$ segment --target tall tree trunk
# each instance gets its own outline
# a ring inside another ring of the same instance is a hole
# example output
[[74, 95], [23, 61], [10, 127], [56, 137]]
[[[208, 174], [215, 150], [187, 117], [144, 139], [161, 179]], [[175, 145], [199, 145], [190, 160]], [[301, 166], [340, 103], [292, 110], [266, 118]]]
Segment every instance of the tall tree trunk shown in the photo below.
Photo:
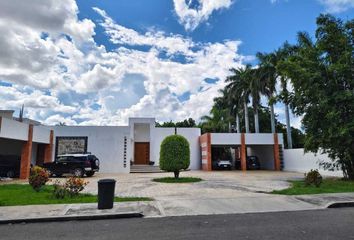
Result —
[[244, 112], [245, 116], [245, 123], [246, 133], [249, 133], [249, 123], [248, 108], [246, 100], [244, 103], [244, 108], [245, 114]]
[[255, 133], [259, 133], [259, 116], [258, 107], [255, 107], [254, 110], [255, 113], [254, 113], [255, 129]]
[[179, 173], [181, 172], [177, 171], [174, 171], [174, 176], [177, 180], [179, 177]]
[[291, 128], [290, 123], [290, 119], [289, 108], [288, 104], [285, 103], [284, 106], [285, 104], [285, 110], [286, 124], [287, 134], [287, 138], [288, 148], [291, 149], [293, 148], [292, 143]]
[[236, 129], [237, 133], [240, 133], [240, 121], [238, 113], [236, 113]]
[[274, 108], [274, 104], [270, 104], [271, 116], [271, 132], [274, 133], [276, 132], [275, 127], [275, 119]]
[[228, 122], [228, 131], [230, 134], [231, 130], [231, 122]]

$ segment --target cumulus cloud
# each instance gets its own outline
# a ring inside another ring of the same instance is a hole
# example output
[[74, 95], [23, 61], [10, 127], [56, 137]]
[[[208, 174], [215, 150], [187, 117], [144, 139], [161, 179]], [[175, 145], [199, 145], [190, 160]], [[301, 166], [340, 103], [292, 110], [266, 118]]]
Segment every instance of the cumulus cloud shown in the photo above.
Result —
[[327, 11], [331, 13], [338, 13], [346, 11], [349, 9], [354, 8], [354, 0], [317, 0], [325, 6]]
[[[192, 31], [196, 29], [201, 22], [207, 21], [213, 12], [221, 9], [225, 9], [229, 8], [232, 4], [232, 0], [187, 0], [173, 0], [174, 4], [174, 8], [175, 12], [178, 17], [179, 21], [184, 27], [188, 31]], [[196, 7], [192, 7], [195, 3]]]
[[[27, 116], [48, 124], [63, 122], [70, 125], [115, 125], [127, 123], [128, 117], [151, 116], [161, 121], [168, 120], [180, 120], [190, 117], [197, 119], [208, 112], [212, 104], [212, 98], [218, 94], [217, 90], [224, 86], [224, 81], [230, 67], [241, 67], [244, 57], [236, 53], [241, 42], [229, 40], [217, 43], [195, 42], [187, 37], [155, 30], [143, 32], [123, 26], [116, 22], [105, 12], [98, 8], [94, 8], [101, 18], [98, 23], [103, 27], [109, 39], [117, 47], [110, 51], [96, 43], [93, 38], [95, 34], [95, 23], [89, 19], [77, 19], [78, 9], [75, 0], [55, 1], [33, 1], [30, 6], [23, 6], [22, 1], [9, 1], [5, 0], [0, 2], [0, 99], [3, 108], [17, 109], [24, 103]], [[206, 83], [207, 78], [221, 80], [214, 83]], [[179, 97], [187, 92], [190, 96], [182, 101]]]

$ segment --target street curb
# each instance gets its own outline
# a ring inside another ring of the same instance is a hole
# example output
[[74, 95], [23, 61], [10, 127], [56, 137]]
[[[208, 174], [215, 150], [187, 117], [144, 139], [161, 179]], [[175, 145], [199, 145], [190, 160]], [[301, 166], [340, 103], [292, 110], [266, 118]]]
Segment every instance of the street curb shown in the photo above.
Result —
[[333, 202], [328, 204], [326, 208], [341, 208], [354, 207], [354, 201], [344, 201], [342, 202]]
[[3, 224], [8, 224], [25, 223], [29, 223], [50, 222], [71, 221], [103, 220], [111, 219], [130, 218], [140, 218], [144, 216], [141, 212], [126, 212], [128, 213], [107, 214], [82, 215], [66, 216], [45, 217], [33, 218], [26, 218], [12, 219], [0, 220], [0, 225]]

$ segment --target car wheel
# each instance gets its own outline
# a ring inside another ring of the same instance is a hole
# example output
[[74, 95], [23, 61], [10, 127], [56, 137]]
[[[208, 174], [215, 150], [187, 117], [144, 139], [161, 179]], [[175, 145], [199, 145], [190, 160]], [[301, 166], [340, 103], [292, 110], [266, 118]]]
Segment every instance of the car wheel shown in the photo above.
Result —
[[9, 178], [13, 178], [15, 176], [15, 172], [13, 170], [9, 170], [8, 172], [7, 170], [6, 176]]
[[83, 177], [84, 173], [84, 171], [80, 168], [76, 168], [75, 170], [74, 168], [73, 175], [76, 177]]
[[90, 171], [86, 172], [86, 174], [87, 177], [92, 177], [93, 176], [95, 172], [93, 171]]

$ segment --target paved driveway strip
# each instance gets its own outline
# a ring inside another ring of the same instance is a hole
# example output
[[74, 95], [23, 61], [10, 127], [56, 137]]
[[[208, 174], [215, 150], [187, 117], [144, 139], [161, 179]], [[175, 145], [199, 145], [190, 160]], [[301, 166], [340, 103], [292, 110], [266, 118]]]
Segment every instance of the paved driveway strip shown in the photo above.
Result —
[[[228, 172], [213, 172], [191, 171], [180, 174], [184, 176], [202, 177], [203, 182], [193, 183], [173, 184], [152, 182], [152, 178], [171, 176], [171, 173], [145, 174], [99, 174], [92, 178], [85, 178], [90, 182], [86, 187], [85, 192], [97, 194], [97, 180], [104, 178], [112, 178], [117, 180], [116, 191], [116, 196], [152, 197], [156, 201], [144, 202], [131, 202], [115, 203], [113, 210], [97, 210], [97, 204], [64, 204], [8, 207], [0, 207], [0, 220], [9, 219], [61, 216], [92, 215], [101, 214], [112, 214], [128, 212], [141, 212], [146, 217], [153, 217], [220, 214], [295, 211], [303, 210], [322, 209], [327, 207], [330, 202], [354, 201], [354, 193], [308, 195], [294, 196], [277, 195], [266, 193], [276, 189], [282, 189], [289, 186], [287, 180], [303, 178], [303, 174], [284, 172], [258, 171], [245, 173], [232, 171]], [[59, 179], [63, 181], [64, 177]]]
[[[190, 171], [181, 173], [182, 176], [199, 177], [204, 181], [196, 183], [180, 184], [157, 183], [152, 181], [153, 178], [163, 177], [173, 175], [169, 173], [141, 174], [120, 174], [114, 175], [104, 174], [100, 174], [90, 180], [91, 181], [86, 190], [91, 193], [97, 193], [97, 178], [113, 178], [117, 180], [116, 191], [116, 195], [123, 196], [128, 196], [151, 197], [155, 199], [156, 205], [160, 211], [160, 216], [202, 215], [213, 214], [242, 213], [286, 211], [306, 210], [317, 209], [326, 207], [329, 202], [334, 200], [330, 198], [326, 198], [322, 201], [313, 201], [305, 200], [300, 197], [269, 194], [265, 192], [287, 188], [289, 184], [287, 180], [304, 178], [301, 173], [262, 171], [250, 171], [246, 173], [241, 172], [229, 171], [206, 172], [200, 171]], [[354, 200], [354, 194], [346, 194], [347, 198]], [[341, 198], [337, 193], [334, 197]]]

